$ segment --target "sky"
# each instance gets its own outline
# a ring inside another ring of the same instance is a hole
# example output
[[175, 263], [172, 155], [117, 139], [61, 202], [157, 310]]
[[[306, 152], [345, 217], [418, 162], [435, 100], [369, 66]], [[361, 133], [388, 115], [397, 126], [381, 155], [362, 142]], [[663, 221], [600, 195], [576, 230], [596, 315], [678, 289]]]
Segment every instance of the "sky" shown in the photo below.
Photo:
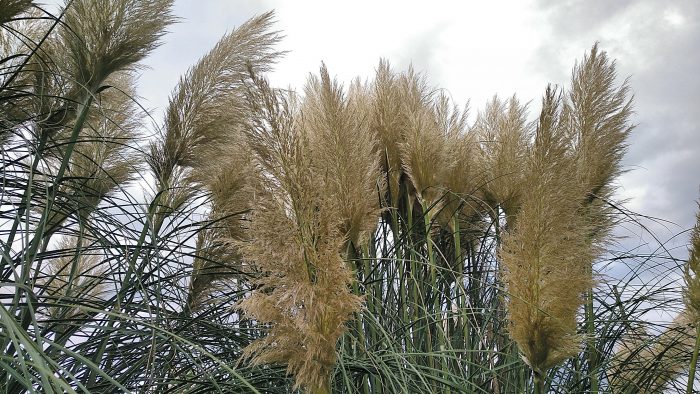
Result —
[[[376, 1], [176, 0], [175, 11], [180, 20], [145, 64], [151, 68], [143, 72], [138, 91], [157, 118], [167, 103], [167, 97], [181, 75], [203, 55], [227, 32], [254, 16], [275, 9], [276, 26], [285, 36], [277, 49], [289, 51], [269, 77], [274, 86], [301, 89], [306, 78], [324, 62], [332, 75], [347, 83], [354, 77], [371, 78], [380, 58], [386, 58], [396, 70], [404, 70], [410, 65], [426, 74], [430, 83], [447, 91], [458, 104], [469, 102], [474, 114], [495, 94], [505, 98], [515, 93], [524, 102], [531, 101], [531, 119], [536, 116], [541, 96], [548, 82], [567, 87], [572, 68], [596, 42], [616, 61], [620, 81], [628, 76], [635, 99], [634, 129], [624, 163], [627, 172], [619, 179], [618, 197], [627, 200], [625, 206], [635, 212], [667, 221], [644, 221], [653, 233], [663, 241], [673, 239], [669, 246], [676, 249], [682, 258], [686, 253], [687, 231], [695, 222], [696, 202], [700, 195], [700, 67], [700, 1], [615, 0], [511, 1]], [[629, 226], [625, 234], [629, 244], [650, 242], [650, 236], [639, 227]]]

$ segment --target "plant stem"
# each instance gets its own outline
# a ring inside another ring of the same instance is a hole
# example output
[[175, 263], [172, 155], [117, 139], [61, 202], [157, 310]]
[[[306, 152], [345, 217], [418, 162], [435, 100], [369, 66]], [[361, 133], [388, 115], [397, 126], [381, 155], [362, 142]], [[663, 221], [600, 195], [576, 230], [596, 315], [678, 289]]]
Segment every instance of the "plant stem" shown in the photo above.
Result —
[[691, 394], [693, 391], [693, 387], [695, 379], [698, 357], [700, 349], [700, 324], [696, 324], [696, 335], [695, 344], [690, 365], [687, 385], [686, 392], [687, 394]]
[[534, 394], [544, 394], [544, 379], [542, 379], [542, 377], [538, 372], [534, 371], [533, 370], [534, 382]]
[[429, 367], [435, 368], [432, 352], [434, 351], [433, 340], [433, 332], [437, 337], [436, 316], [441, 313], [440, 300], [437, 281], [436, 264], [433, 248], [431, 233], [432, 216], [428, 210], [429, 208], [424, 205], [423, 212], [425, 231], [425, 239], [428, 257], [429, 267], [429, 272], [430, 288], [425, 289], [425, 295], [432, 293], [433, 297], [433, 307], [431, 311], [434, 314], [431, 316], [430, 311], [426, 310], [425, 317], [426, 317], [427, 337], [428, 342], [426, 350], [431, 353], [429, 360]]
[[593, 304], [593, 292], [591, 288], [587, 293], [586, 300], [585, 309], [587, 332], [588, 337], [587, 342], [587, 346], [589, 369], [589, 375], [591, 380], [590, 391], [592, 393], [599, 393], [598, 366], [598, 360], [596, 347], [595, 328]]

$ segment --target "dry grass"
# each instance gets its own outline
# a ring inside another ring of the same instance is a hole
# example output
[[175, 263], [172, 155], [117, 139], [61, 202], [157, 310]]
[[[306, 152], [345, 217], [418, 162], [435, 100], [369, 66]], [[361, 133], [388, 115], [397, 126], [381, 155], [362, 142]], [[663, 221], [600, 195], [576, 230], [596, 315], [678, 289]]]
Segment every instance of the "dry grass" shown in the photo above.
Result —
[[30, 0], [0, 0], [0, 25], [8, 22], [18, 15], [26, 11], [32, 6], [33, 2]]
[[[602, 280], [611, 230], [622, 215], [611, 207], [633, 115], [627, 82], [618, 83], [614, 64], [596, 45], [575, 68], [569, 89], [547, 88], [538, 120], [529, 122], [527, 108], [514, 96], [506, 100], [494, 97], [470, 124], [468, 113], [414, 70], [395, 71], [382, 59], [372, 80], [341, 85], [323, 65], [300, 93], [270, 87], [265, 77], [280, 55], [272, 12], [256, 17], [226, 35], [184, 75], [176, 86], [147, 153], [140, 147], [145, 127], [133, 94], [140, 60], [157, 46], [172, 18], [172, 0], [116, 1], [75, 0], [60, 23], [36, 17], [42, 13], [27, 2], [0, 1], [1, 53], [0, 124], [3, 172], [0, 332], [0, 386], [10, 393], [30, 392], [41, 386], [48, 392], [305, 392], [319, 394], [334, 392], [657, 392], [672, 389], [687, 370], [692, 391], [697, 351], [699, 229], [694, 230], [683, 299], [670, 288], [650, 285], [644, 270], [659, 256], [615, 255], [615, 263], [631, 263], [628, 279]], [[682, 304], [686, 309], [667, 330], [643, 330], [645, 312]], [[146, 197], [129, 195], [133, 180], [143, 174], [154, 186]]]
[[500, 206], [508, 217], [509, 223], [519, 208], [524, 174], [523, 169], [523, 164], [526, 160], [529, 142], [531, 138], [532, 129], [526, 120], [526, 107], [521, 104], [514, 95], [506, 103], [495, 97], [479, 115], [474, 127], [480, 149], [480, 157], [487, 182], [484, 188], [484, 197], [491, 207]]
[[[240, 308], [252, 319], [270, 326], [266, 336], [251, 344], [245, 351], [255, 363], [285, 362], [288, 371], [296, 377], [296, 387], [304, 387], [311, 392], [329, 392], [329, 378], [336, 359], [336, 345], [351, 314], [360, 310], [361, 298], [349, 292], [354, 276], [343, 257], [348, 234], [359, 232], [366, 224], [360, 223], [360, 229], [347, 228], [353, 218], [337, 215], [344, 210], [339, 204], [343, 201], [342, 189], [330, 175], [345, 163], [342, 156], [319, 157], [312, 154], [312, 144], [320, 141], [312, 136], [318, 130], [306, 123], [314, 119], [332, 125], [346, 116], [340, 117], [344, 104], [337, 88], [333, 89], [327, 75], [323, 73], [316, 91], [321, 105], [307, 120], [285, 93], [272, 91], [263, 80], [256, 79], [256, 92], [267, 105], [258, 109], [256, 120], [249, 133], [260, 171], [258, 178], [260, 184], [250, 225], [251, 241], [241, 244], [244, 260], [252, 262], [261, 275], [255, 282], [258, 287], [249, 297], [239, 303]], [[369, 206], [369, 212], [350, 211], [364, 218], [377, 209]], [[362, 174], [371, 173], [373, 168], [359, 168]], [[337, 151], [337, 147], [326, 145], [325, 149]], [[314, 89], [315, 82], [312, 78], [309, 89]], [[373, 167], [377, 163], [370, 159], [367, 163]], [[340, 142], [337, 138], [326, 143]], [[310, 111], [315, 111], [312, 102]]]
[[582, 304], [582, 294], [592, 285], [590, 273], [594, 255], [587, 240], [587, 222], [580, 216], [582, 189], [580, 184], [570, 177], [574, 164], [566, 155], [566, 141], [557, 120], [559, 101], [554, 91], [548, 91], [543, 100], [543, 108], [531, 155], [525, 165], [525, 175], [522, 185], [524, 192], [521, 197], [515, 223], [503, 238], [501, 254], [504, 270], [504, 279], [508, 294], [508, 310], [511, 336], [518, 344], [525, 359], [535, 372], [540, 374], [578, 353], [580, 340], [577, 334], [577, 313]]
[[685, 306], [691, 319], [696, 324], [700, 323], [700, 279], [698, 275], [700, 272], [700, 211], [697, 215], [697, 222], [692, 231], [690, 240], [691, 244], [688, 261], [685, 267], [684, 277], [685, 283], [683, 294]]

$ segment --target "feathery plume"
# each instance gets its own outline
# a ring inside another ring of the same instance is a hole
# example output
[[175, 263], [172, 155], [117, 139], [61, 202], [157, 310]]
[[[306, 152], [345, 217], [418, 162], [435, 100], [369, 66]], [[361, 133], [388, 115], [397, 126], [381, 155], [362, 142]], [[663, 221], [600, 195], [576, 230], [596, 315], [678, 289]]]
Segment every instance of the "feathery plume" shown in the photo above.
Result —
[[215, 282], [222, 282], [238, 273], [251, 271], [249, 267], [245, 266], [237, 244], [248, 239], [247, 223], [255, 194], [254, 173], [252, 154], [243, 141], [234, 144], [229, 142], [231, 153], [211, 161], [209, 165], [202, 165], [196, 177], [210, 194], [211, 208], [208, 218], [211, 224], [199, 233], [192, 275], [190, 282], [187, 306], [191, 309], [198, 307], [203, 299], [214, 287]]
[[[66, 3], [65, 15], [56, 32], [49, 35], [39, 48], [32, 47], [32, 60], [23, 68], [22, 73], [32, 77], [24, 85], [26, 91], [32, 91], [26, 99], [32, 103], [23, 109], [31, 108], [31, 116], [20, 116], [16, 119], [35, 118], [37, 133], [41, 140], [56, 133], [75, 120], [79, 107], [105, 88], [110, 76], [119, 72], [129, 72], [138, 67], [137, 63], [157, 47], [166, 27], [175, 20], [171, 12], [173, 0], [118, 0], [107, 2], [95, 0], [74, 0]], [[49, 27], [49, 22], [41, 19], [36, 25]], [[42, 28], [38, 37], [42, 37], [48, 30]], [[34, 36], [27, 36], [34, 41]]]
[[0, 25], [6, 23], [10, 21], [16, 16], [28, 10], [33, 4], [33, 0], [0, 0]]
[[[48, 260], [47, 272], [43, 279], [38, 282], [38, 286], [41, 287], [49, 305], [54, 304], [46, 309], [46, 313], [49, 318], [65, 320], [74, 319], [84, 313], [76, 304], [99, 300], [106, 289], [103, 277], [105, 270], [100, 267], [100, 256], [89, 253], [79, 242], [77, 237], [63, 237], [58, 244], [58, 250], [64, 254], [60, 257]], [[71, 305], [65, 307], [61, 304]]]
[[[694, 324], [700, 324], [700, 234], [700, 211], [696, 216], [696, 223], [692, 231], [690, 240], [691, 244], [688, 260], [684, 268], [684, 279], [685, 285], [683, 291], [683, 297], [686, 309]], [[700, 209], [700, 202], [698, 206]]]
[[[578, 352], [578, 339], [576, 335], [576, 312], [582, 303], [581, 294], [593, 286], [592, 264], [612, 225], [605, 203], [594, 203], [594, 197], [608, 197], [612, 191], [611, 183], [620, 172], [619, 164], [624, 152], [624, 141], [631, 128], [627, 124], [631, 104], [626, 99], [627, 85], [614, 89], [614, 64], [610, 64], [604, 54], [598, 54], [596, 45], [582, 65], [575, 68], [572, 91], [565, 103], [555, 89], [547, 89], [530, 159], [521, 186], [528, 193], [520, 193], [515, 224], [503, 239], [501, 254], [509, 297], [508, 306], [510, 333], [537, 377], [556, 364]], [[494, 135], [489, 124], [497, 123], [499, 110], [485, 118], [484, 135]], [[496, 202], [502, 199], [504, 188], [498, 186], [491, 191]], [[492, 168], [499, 168], [499, 162], [493, 159], [501, 154], [485, 155]]]
[[665, 331], [656, 337], [643, 330], [630, 330], [617, 350], [608, 370], [610, 385], [614, 393], [663, 393], [669, 383], [677, 379], [693, 361], [691, 356], [697, 343], [697, 328], [700, 321], [698, 317], [699, 295], [700, 286], [697, 275], [699, 267], [698, 260], [698, 250], [700, 250], [700, 214], [698, 214], [696, 224], [691, 234], [691, 247], [688, 261], [684, 269], [684, 277], [683, 300], [686, 308], [680, 312]]
[[523, 192], [523, 165], [526, 161], [532, 129], [526, 120], [526, 108], [514, 96], [506, 103], [495, 97], [488, 103], [484, 111], [479, 114], [474, 128], [479, 144], [480, 161], [484, 167], [483, 171], [486, 178], [483, 190], [486, 202], [493, 206], [500, 205], [510, 222], [516, 215]]
[[373, 104], [374, 109], [373, 126], [379, 143], [382, 166], [387, 178], [390, 203], [395, 207], [399, 206], [401, 193], [408, 193], [409, 203], [417, 196], [425, 209], [430, 208], [426, 213], [431, 217], [437, 214], [442, 225], [446, 225], [459, 206], [466, 192], [475, 193], [477, 181], [473, 178], [478, 172], [474, 164], [474, 142], [472, 133], [468, 133], [467, 108], [460, 110], [443, 94], [436, 94], [426, 83], [425, 78], [411, 68], [403, 74], [395, 75], [386, 61], [381, 61], [375, 78]]
[[614, 223], [610, 207], [607, 203], [614, 191], [613, 180], [622, 173], [621, 162], [626, 150], [626, 141], [633, 127], [628, 121], [632, 113], [632, 99], [628, 98], [629, 88], [626, 80], [618, 87], [615, 83], [616, 76], [615, 62], [610, 60], [605, 52], [599, 50], [597, 43], [578, 65], [574, 69], [568, 99], [565, 103], [562, 118], [562, 122], [567, 131], [573, 155], [576, 161], [576, 173], [581, 183], [585, 185], [586, 211], [595, 224], [590, 235], [593, 242], [599, 243], [607, 238]]
[[398, 207], [402, 185], [403, 172], [400, 149], [400, 144], [404, 140], [403, 129], [404, 119], [402, 105], [402, 95], [399, 83], [399, 78], [395, 75], [387, 61], [382, 58], [377, 69], [373, 87], [372, 106], [373, 110], [372, 119], [372, 128], [376, 136], [381, 165], [387, 179], [388, 203], [393, 207]]
[[548, 89], [543, 102], [543, 109], [531, 154], [526, 163], [527, 167], [521, 186], [528, 192], [522, 194], [515, 224], [502, 239], [501, 255], [508, 298], [509, 331], [512, 338], [517, 342], [525, 360], [531, 366], [537, 377], [562, 361], [578, 353], [579, 339], [576, 334], [576, 314], [582, 303], [582, 293], [591, 286], [590, 265], [593, 259], [594, 252], [586, 240], [586, 223], [579, 214], [582, 191], [578, 183], [570, 176], [573, 163], [566, 156], [566, 142], [553, 119], [558, 101], [554, 92]]
[[318, 175], [325, 178], [324, 183], [330, 198], [338, 199], [336, 204], [340, 211], [336, 213], [343, 221], [339, 232], [357, 247], [364, 243], [377, 226], [379, 214], [379, 202], [376, 196], [383, 194], [384, 188], [379, 169], [379, 159], [376, 148], [376, 141], [370, 127], [368, 95], [366, 88], [356, 81], [351, 85], [347, 98], [340, 84], [331, 79], [324, 65], [320, 71], [320, 77], [310, 76], [305, 89], [305, 98], [301, 111], [302, 125], [310, 137], [311, 152]]
[[[696, 215], [696, 223], [691, 234], [691, 247], [689, 253], [689, 257], [684, 267], [684, 276], [683, 299], [685, 306], [685, 312], [691, 325], [695, 328], [695, 342], [693, 346], [692, 358], [690, 364], [689, 374], [687, 385], [687, 393], [692, 390], [696, 377], [698, 355], [700, 352], [700, 279], [698, 275], [700, 272], [700, 211]], [[697, 204], [700, 208], [700, 203]]]
[[[438, 200], [437, 196], [441, 193], [433, 187], [441, 176], [438, 172], [443, 170], [446, 164], [445, 145], [433, 116], [430, 106], [434, 98], [434, 94], [428, 86], [424, 76], [414, 71], [411, 66], [407, 72], [400, 75], [397, 82], [399, 91], [400, 113], [400, 131], [401, 139], [397, 141], [401, 167], [408, 180], [409, 188], [409, 201], [418, 197], [426, 212], [429, 221], [432, 211], [427, 209]], [[431, 161], [439, 161], [435, 166]]]
[[[160, 178], [167, 179], [169, 173], [177, 168], [183, 169], [184, 184], [199, 184], [209, 193], [211, 200], [209, 219], [213, 224], [200, 235], [190, 283], [187, 304], [189, 308], [194, 308], [213, 287], [215, 281], [227, 280], [231, 276], [246, 269], [242, 266], [237, 244], [244, 240], [245, 230], [243, 224], [250, 209], [254, 193], [253, 176], [254, 171], [251, 153], [243, 135], [243, 125], [248, 122], [252, 112], [246, 99], [246, 82], [251, 75], [268, 71], [282, 53], [274, 51], [273, 47], [281, 38], [277, 32], [271, 32], [274, 14], [269, 12], [250, 20], [222, 38], [212, 50], [186, 73], [171, 96], [165, 123], [166, 134], [151, 148], [155, 154], [154, 171]], [[183, 190], [180, 204], [190, 196]]]
[[447, 138], [439, 128], [431, 108], [427, 104], [405, 109], [404, 140], [400, 147], [401, 157], [403, 169], [411, 181], [419, 199], [429, 217], [438, 210], [433, 206], [439, 202], [443, 194], [442, 181], [450, 171], [454, 170], [453, 165], [452, 154], [449, 150], [450, 146]]
[[[156, 178], [157, 188], [162, 194], [160, 200], [162, 216], [175, 209], [190, 198], [193, 184], [203, 184], [211, 192], [217, 179], [227, 179], [226, 157], [240, 149], [240, 136], [242, 124], [246, 123], [250, 113], [246, 103], [244, 81], [248, 79], [250, 72], [266, 72], [281, 54], [272, 49], [281, 37], [275, 32], [269, 32], [273, 22], [273, 13], [269, 12], [248, 21], [221, 39], [214, 48], [186, 73], [172, 93], [166, 114], [164, 130], [159, 139], [151, 145], [151, 152], [147, 161]], [[219, 174], [211, 177], [212, 169]], [[218, 167], [215, 162], [223, 165]]]
[[479, 211], [478, 204], [473, 204], [475, 200], [481, 199], [480, 190], [483, 180], [483, 175], [477, 161], [478, 156], [476, 135], [469, 130], [468, 120], [469, 108], [467, 104], [461, 111], [457, 106], [452, 104], [446, 95], [442, 94], [438, 97], [433, 109], [439, 129], [446, 140], [446, 150], [450, 157], [449, 171], [444, 172], [440, 181], [445, 191], [441, 198], [443, 207], [437, 215], [443, 226], [451, 221], [461, 207], [466, 216], [470, 216]]
[[[261, 276], [255, 281], [258, 287], [239, 306], [247, 316], [261, 324], [270, 324], [267, 335], [246, 348], [246, 355], [251, 356], [254, 363], [285, 363], [289, 372], [295, 376], [295, 388], [303, 387], [311, 393], [330, 393], [330, 373], [336, 361], [336, 344], [352, 314], [359, 310], [362, 300], [351, 293], [349, 288], [355, 276], [340, 254], [347, 242], [344, 231], [347, 218], [340, 217], [339, 197], [332, 194], [337, 185], [330, 186], [332, 166], [342, 163], [325, 157], [321, 163], [311, 149], [313, 139], [309, 129], [320, 130], [321, 124], [308, 129], [299, 117], [299, 104], [287, 93], [272, 90], [262, 78], [255, 78], [250, 101], [259, 105], [247, 131], [259, 168], [259, 187], [250, 224], [251, 241], [240, 244], [244, 259], [254, 263]], [[323, 105], [337, 108], [339, 98], [329, 79], [318, 81]], [[318, 120], [333, 120], [339, 111], [333, 110]], [[310, 92], [314, 91], [312, 78]]]
[[244, 98], [244, 81], [249, 78], [250, 72], [261, 73], [268, 71], [280, 54], [272, 49], [281, 37], [275, 32], [270, 32], [274, 14], [269, 12], [250, 20], [222, 38], [210, 52], [206, 55], [181, 79], [171, 97], [166, 116], [163, 148], [168, 155], [172, 157], [170, 165], [194, 166], [207, 161], [215, 150], [228, 151], [221, 148], [239, 130], [236, 126], [244, 122], [247, 115]]
[[[78, 219], [86, 220], [104, 198], [133, 178], [141, 164], [141, 159], [134, 154], [132, 144], [136, 138], [141, 122], [137, 106], [134, 101], [135, 88], [132, 74], [122, 72], [114, 74], [106, 80], [112, 87], [97, 94], [92, 104], [93, 108], [81, 137], [76, 143], [75, 151], [71, 157], [65, 175], [65, 180], [61, 183], [56, 204], [52, 207], [55, 211], [49, 218], [49, 231], [54, 231], [69, 215], [76, 214]], [[53, 137], [56, 144], [50, 151], [60, 160], [64, 143], [70, 139], [68, 131], [64, 130]]]
[[695, 327], [694, 317], [687, 311], [682, 311], [673, 321], [665, 331], [655, 337], [646, 332], [638, 333], [628, 333], [627, 339], [617, 351], [608, 372], [611, 387], [614, 393], [629, 393], [652, 394], [666, 392], [668, 384], [679, 377], [688, 366], [695, 342]]
[[46, 45], [37, 47], [39, 41], [50, 27], [50, 23], [38, 9], [30, 8], [25, 17], [17, 19], [7, 23], [7, 28], [0, 28], [0, 58], [2, 62], [3, 71], [0, 75], [0, 127], [0, 147], [11, 138], [13, 132], [18, 133], [17, 128], [25, 127], [28, 120], [39, 120], [45, 114], [35, 111], [35, 104], [42, 99], [49, 102], [48, 98], [36, 97], [42, 94], [51, 94], [37, 88], [37, 82], [41, 80], [41, 71], [46, 78], [55, 69], [49, 65], [50, 61], [45, 50]]
[[174, 21], [172, 10], [173, 0], [117, 0], [106, 2], [98, 0], [75, 0], [70, 2], [65, 15], [64, 24], [60, 31], [69, 66], [69, 73], [79, 90], [85, 89], [92, 93], [102, 86], [105, 79], [114, 72], [132, 69], [136, 63], [140, 61], [159, 45], [160, 38], [164, 35], [166, 27]]

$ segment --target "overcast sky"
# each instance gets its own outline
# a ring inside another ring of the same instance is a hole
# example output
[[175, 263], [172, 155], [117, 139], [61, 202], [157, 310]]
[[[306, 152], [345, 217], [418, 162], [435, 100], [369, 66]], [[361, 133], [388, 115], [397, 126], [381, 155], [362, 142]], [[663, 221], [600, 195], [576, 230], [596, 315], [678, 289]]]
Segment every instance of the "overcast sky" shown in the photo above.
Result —
[[[671, 221], [676, 225], [651, 225], [658, 236], [667, 239], [693, 225], [700, 184], [700, 26], [700, 1], [617, 0], [513, 1], [371, 1], [177, 0], [175, 12], [181, 19], [147, 62], [151, 69], [143, 73], [139, 92], [157, 115], [166, 104], [168, 95], [181, 75], [216, 43], [221, 36], [251, 17], [272, 9], [276, 10], [277, 27], [285, 36], [278, 49], [290, 51], [269, 78], [275, 86], [300, 88], [310, 72], [317, 72], [322, 60], [341, 81], [349, 81], [354, 77], [371, 78], [380, 58], [387, 58], [396, 69], [405, 69], [411, 62], [417, 70], [426, 72], [431, 84], [446, 89], [457, 103], [470, 102], [475, 113], [495, 94], [506, 97], [516, 92], [522, 101], [532, 101], [532, 118], [544, 89], [549, 82], [567, 86], [573, 64], [596, 42], [617, 61], [619, 77], [629, 76], [636, 103], [634, 121], [636, 125], [624, 165], [630, 171], [620, 179], [620, 197], [629, 199], [627, 209]], [[674, 246], [685, 253], [686, 232]], [[636, 234], [645, 242], [647, 235]]]

